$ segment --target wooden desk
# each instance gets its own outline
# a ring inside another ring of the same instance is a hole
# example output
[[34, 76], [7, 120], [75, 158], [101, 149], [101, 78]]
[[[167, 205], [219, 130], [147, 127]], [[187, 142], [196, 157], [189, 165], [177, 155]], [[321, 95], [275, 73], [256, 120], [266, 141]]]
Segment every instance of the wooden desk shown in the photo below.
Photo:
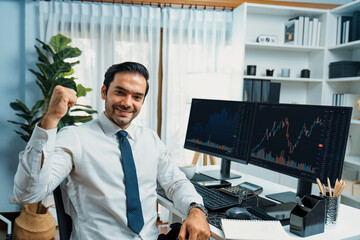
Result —
[[[298, 236], [294, 234], [289, 231], [289, 225], [283, 227], [288, 234], [290, 239], [321, 240], [332, 240], [344, 239], [351, 240], [360, 239], [360, 210], [343, 204], [341, 204], [339, 209], [338, 218], [337, 224], [333, 227], [325, 227], [325, 233], [319, 234], [304, 238]], [[291, 191], [295, 192], [295, 190], [291, 188], [287, 187], [253, 176], [247, 175], [243, 173], [234, 171], [234, 172], [243, 176], [238, 179], [228, 180], [234, 185], [238, 184], [245, 181], [250, 182], [262, 186], [264, 190], [261, 194], [262, 198], [263, 197], [268, 194], [287, 191]], [[170, 210], [171, 216], [169, 219], [169, 223], [180, 221], [186, 218], [186, 216], [180, 213], [174, 206], [172, 202], [158, 195], [158, 203]], [[219, 240], [225, 239], [223, 232], [219, 229], [211, 225], [210, 226], [211, 233], [213, 238]], [[217, 166], [210, 166], [205, 169], [213, 169]], [[198, 170], [202, 170], [200, 167]]]

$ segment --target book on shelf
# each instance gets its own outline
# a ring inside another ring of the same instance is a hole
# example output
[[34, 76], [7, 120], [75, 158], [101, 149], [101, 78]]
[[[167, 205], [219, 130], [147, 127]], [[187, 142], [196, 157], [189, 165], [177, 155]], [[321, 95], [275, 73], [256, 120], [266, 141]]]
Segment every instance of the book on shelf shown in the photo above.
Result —
[[360, 11], [356, 11], [353, 13], [352, 30], [351, 28], [352, 35], [351, 33], [352, 38], [349, 40], [352, 41], [360, 40]]
[[279, 103], [280, 101], [280, 95], [281, 83], [270, 82], [270, 86], [269, 97], [267, 102], [272, 103]]
[[332, 101], [332, 105], [335, 106], [345, 106], [352, 107], [353, 109], [352, 114], [352, 118], [355, 119], [359, 119], [360, 117], [360, 111], [357, 110], [356, 102], [358, 98], [359, 100], [360, 98], [360, 94], [342, 93], [334, 93], [333, 96]]
[[299, 16], [298, 18], [299, 22], [298, 35], [299, 36], [298, 41], [298, 45], [303, 45], [304, 25], [304, 18], [303, 16]]
[[312, 38], [311, 42], [312, 42], [311, 46], [316, 46], [317, 40], [318, 33], [317, 35], [318, 29], [318, 18], [313, 18], [313, 25]]
[[322, 23], [319, 21], [318, 22], [317, 33], [316, 42], [315, 46], [320, 46], [321, 34]]
[[350, 37], [350, 32], [353, 33], [350, 30], [352, 26], [352, 16], [339, 16], [337, 19], [337, 41], [335, 41], [339, 44], [342, 44], [348, 42], [353, 37]]
[[309, 22], [308, 38], [307, 46], [311, 46], [312, 44], [312, 38], [313, 26], [313, 22], [311, 19]]
[[248, 79], [244, 79], [243, 90], [243, 101], [254, 102], [260, 102], [279, 103], [280, 95], [281, 83], [275, 83], [268, 80]]
[[309, 26], [310, 18], [308, 17], [304, 17], [304, 24], [303, 39], [303, 45], [308, 46], [309, 30]]
[[289, 239], [289, 236], [281, 225], [280, 221], [250, 220], [225, 219], [224, 219], [221, 219], [221, 226], [225, 236], [225, 239], [230, 240], [243, 240], [245, 239], [250, 240], [255, 239], [259, 240], [264, 239], [280, 239], [284, 240]]
[[285, 44], [297, 44], [295, 39], [298, 31], [298, 20], [295, 19], [290, 21], [285, 24], [285, 38], [284, 40]]
[[307, 46], [320, 46], [321, 34], [321, 29], [322, 25], [318, 18], [309, 19], [311, 17], [301, 16], [296, 17], [288, 19], [290, 20], [285, 24], [285, 44], [293, 44]]
[[341, 33], [342, 35], [341, 30], [341, 16], [338, 16], [337, 18], [337, 22], [336, 37], [336, 45], [341, 44]]
[[252, 97], [252, 101], [255, 102], [260, 102], [261, 100], [262, 84], [262, 80], [255, 79], [251, 80], [253, 81]]
[[343, 25], [344, 30], [343, 33], [343, 43], [348, 43], [349, 41], [349, 36], [350, 24], [350, 20], [348, 20], [344, 22]]
[[298, 45], [303, 45], [304, 21], [304, 16], [295, 16], [297, 17], [290, 18], [288, 22], [295, 21], [295, 30], [294, 28], [295, 34], [295, 44]]

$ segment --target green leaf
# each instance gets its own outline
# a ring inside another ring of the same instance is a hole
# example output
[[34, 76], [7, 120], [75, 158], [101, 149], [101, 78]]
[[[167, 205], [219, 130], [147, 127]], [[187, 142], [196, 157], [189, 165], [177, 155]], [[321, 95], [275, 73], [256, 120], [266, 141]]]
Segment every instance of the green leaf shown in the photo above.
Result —
[[84, 123], [92, 120], [93, 119], [92, 116], [72, 116], [74, 120], [75, 123], [80, 123], [78, 122]]
[[64, 122], [61, 120], [60, 120], [57, 126], [59, 130], [65, 126]]
[[78, 84], [77, 87], [77, 97], [87, 96], [86, 95], [86, 89], [82, 84]]
[[54, 61], [54, 62], [51, 66], [51, 67], [54, 72], [54, 74], [51, 80], [55, 80], [55, 78], [60, 77], [58, 76], [64, 73], [66, 73], [70, 71], [71, 71], [71, 64], [66, 62], [64, 62], [61, 60], [56, 60], [58, 61]]
[[59, 75], [58, 77], [60, 78], [64, 78], [64, 77], [72, 75], [74, 73], [74, 69], [72, 67], [71, 70], [69, 72], [60, 74]]
[[76, 84], [74, 80], [76, 78], [71, 77], [69, 78], [58, 78], [56, 82], [56, 85], [59, 85], [73, 89], [76, 91], [77, 91], [76, 86]]
[[38, 85], [41, 90], [43, 94], [43, 96], [46, 96], [47, 91], [44, 87], [40, 82], [41, 81], [36, 80], [36, 84]]
[[75, 106], [79, 106], [91, 109], [93, 107], [89, 105], [75, 104], [75, 105]]
[[32, 132], [33, 132], [33, 128], [32, 128], [28, 125], [26, 126], [21, 126], [21, 130], [22, 129], [31, 136]]
[[49, 43], [53, 48], [55, 52], [58, 52], [64, 48], [72, 41], [71, 38], [67, 38], [67, 37], [59, 33], [58, 34], [52, 37], [51, 38]]
[[8, 120], [8, 122], [18, 125], [19, 125], [23, 126], [24, 124], [24, 126], [27, 125], [29, 124], [27, 124], [18, 122], [10, 120]]
[[48, 84], [46, 77], [40, 73], [35, 71], [36, 70], [30, 69], [28, 70], [33, 73], [37, 78], [38, 79], [40, 84], [44, 86], [46, 89], [46, 87]]
[[15, 114], [20, 117], [21, 117], [27, 121], [27, 122], [31, 122], [33, 116], [31, 116], [28, 114]]
[[50, 63], [47, 56], [44, 54], [42, 52], [36, 45], [35, 47], [36, 51], [39, 57], [39, 60], [46, 64], [50, 64]]
[[30, 115], [34, 116], [37, 110], [44, 104], [44, 100], [40, 99], [42, 100], [39, 100], [35, 103], [30, 112]]
[[72, 109], [69, 111], [74, 112], [85, 112], [89, 114], [97, 113], [97, 111], [96, 110], [82, 109], [78, 109], [80, 108], [76, 109]]
[[55, 75], [54, 67], [53, 69], [52, 65], [48, 65], [40, 63], [36, 64], [40, 71], [44, 76], [47, 81], [52, 80], [53, 80], [53, 76]]
[[47, 44], [36, 38], [36, 42], [37, 41], [42, 44], [43, 49], [47, 51], [53, 56], [55, 54], [51, 47]]
[[26, 135], [21, 135], [21, 138], [26, 142], [28, 142], [30, 140], [30, 136]]
[[59, 85], [70, 88], [76, 91], [77, 91], [76, 84], [74, 80], [74, 78], [61, 78], [56, 81], [57, 85]]
[[74, 58], [80, 56], [82, 52], [81, 51], [79, 48], [76, 48], [68, 47], [63, 49], [54, 55], [54, 61], [60, 60], [64, 60], [68, 58]]
[[11, 108], [17, 111], [21, 111], [25, 113], [29, 113], [30, 112], [27, 106], [19, 100], [17, 99], [16, 98], [16, 102], [11, 102], [10, 105]]

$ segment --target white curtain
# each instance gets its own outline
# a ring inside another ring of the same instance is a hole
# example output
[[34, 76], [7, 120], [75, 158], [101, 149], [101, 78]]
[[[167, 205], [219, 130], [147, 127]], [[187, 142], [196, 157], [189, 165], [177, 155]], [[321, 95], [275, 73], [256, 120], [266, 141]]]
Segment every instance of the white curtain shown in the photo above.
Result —
[[165, 8], [162, 13], [163, 19], [163, 71], [164, 75], [163, 80], [162, 107], [162, 139], [170, 149], [173, 157], [179, 165], [191, 163], [194, 153], [195, 152], [183, 150], [191, 99], [194, 97], [224, 99], [228, 98], [231, 86], [230, 82], [231, 68], [231, 48], [232, 12], [219, 10], [187, 9]]
[[149, 83], [150, 85], [149, 93], [145, 101], [143, 108], [136, 121], [156, 131], [157, 129], [157, 112], [158, 78], [160, 35], [161, 11], [157, 7], [134, 5], [127, 5], [107, 3], [84, 2], [76, 1], [72, 2], [54, 1], [46, 2], [41, 0], [39, 9], [40, 29], [40, 40], [48, 43], [52, 35], [60, 33], [68, 37], [72, 38], [72, 46], [80, 48], [83, 54], [79, 57], [80, 63], [74, 67], [77, 82], [93, 90], [84, 98], [79, 98], [80, 103], [92, 105], [100, 114], [104, 109], [104, 103], [101, 99], [100, 91], [107, 68], [113, 64], [128, 61], [133, 61], [140, 62], [148, 68], [150, 75]]

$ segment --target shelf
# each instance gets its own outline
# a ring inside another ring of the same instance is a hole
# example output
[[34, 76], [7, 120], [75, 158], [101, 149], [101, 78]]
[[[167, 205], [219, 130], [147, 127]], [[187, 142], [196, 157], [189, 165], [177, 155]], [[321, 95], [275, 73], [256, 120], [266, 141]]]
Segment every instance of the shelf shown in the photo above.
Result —
[[248, 49], [256, 49], [269, 50], [284, 51], [303, 52], [323, 51], [326, 49], [323, 47], [313, 47], [298, 45], [275, 44], [265, 44], [254, 42], [249, 42], [245, 44], [245, 47]]
[[329, 50], [351, 50], [360, 49], [360, 40], [356, 40], [358, 41], [354, 41], [346, 43], [333, 46], [328, 47]]
[[360, 77], [358, 76], [357, 77], [353, 77], [337, 78], [333, 78], [325, 80], [329, 83], [334, 82], [347, 82], [360, 81]]
[[350, 156], [345, 156], [345, 163], [353, 165], [357, 167], [360, 167], [360, 156], [348, 155]]
[[338, 15], [344, 14], [348, 14], [349, 12], [360, 11], [360, 1], [356, 1], [346, 4], [343, 5], [332, 10], [331, 11], [332, 14], [340, 14]]
[[301, 14], [311, 17], [317, 17], [321, 15], [326, 13], [326, 10], [320, 9], [313, 9], [297, 7], [282, 6], [276, 5], [263, 4], [251, 3], [247, 3], [247, 8], [248, 13], [254, 14], [269, 15], [285, 16], [292, 17]]
[[354, 201], [359, 202], [360, 200], [360, 198], [356, 197], [357, 196], [351, 195], [351, 194], [346, 192], [342, 192], [341, 194], [341, 198], [342, 197], [348, 198]]
[[351, 120], [351, 124], [358, 125], [360, 125], [360, 120], [352, 119]]
[[284, 82], [302, 82], [317, 83], [321, 83], [322, 81], [322, 79], [321, 79], [315, 78], [317, 79], [311, 78], [297, 78], [279, 77], [275, 76], [271, 77], [267, 76], [258, 76], [248, 75], [244, 75], [244, 78], [249, 79], [267, 80], [277, 81]]

